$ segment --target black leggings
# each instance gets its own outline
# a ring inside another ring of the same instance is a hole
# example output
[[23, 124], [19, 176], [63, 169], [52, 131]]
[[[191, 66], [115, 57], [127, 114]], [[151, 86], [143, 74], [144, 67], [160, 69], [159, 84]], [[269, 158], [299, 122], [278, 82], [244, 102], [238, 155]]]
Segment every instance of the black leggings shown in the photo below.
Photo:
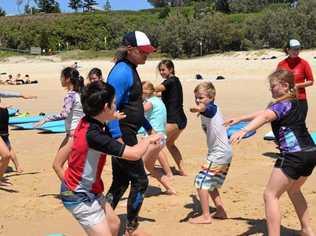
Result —
[[112, 204], [113, 209], [115, 209], [119, 201], [131, 182], [131, 188], [130, 193], [128, 197], [127, 210], [127, 227], [131, 229], [137, 228], [138, 222], [138, 214], [141, 208], [143, 201], [145, 192], [148, 186], [148, 178], [145, 171], [143, 161], [141, 160], [135, 161], [131, 161], [115, 158], [117, 157], [112, 157], [112, 183], [106, 197], [108, 201]]
[[307, 100], [298, 100], [298, 103], [302, 112], [302, 114], [304, 115], [304, 119], [305, 121], [307, 116], [308, 110], [308, 105]]

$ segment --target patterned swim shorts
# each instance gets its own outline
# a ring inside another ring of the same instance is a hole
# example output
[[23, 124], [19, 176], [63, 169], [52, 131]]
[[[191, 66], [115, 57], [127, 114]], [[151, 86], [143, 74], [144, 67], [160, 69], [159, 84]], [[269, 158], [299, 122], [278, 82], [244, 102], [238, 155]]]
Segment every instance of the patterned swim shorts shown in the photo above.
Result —
[[210, 191], [212, 191], [216, 188], [220, 188], [223, 184], [229, 169], [230, 164], [217, 164], [213, 163], [209, 166], [208, 170], [203, 170], [198, 173], [195, 179], [195, 187], [198, 189], [202, 189]]

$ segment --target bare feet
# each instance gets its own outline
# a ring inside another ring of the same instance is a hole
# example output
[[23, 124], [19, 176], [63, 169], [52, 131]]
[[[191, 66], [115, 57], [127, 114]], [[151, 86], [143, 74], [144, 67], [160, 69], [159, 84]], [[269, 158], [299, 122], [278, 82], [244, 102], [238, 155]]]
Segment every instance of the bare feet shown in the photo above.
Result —
[[127, 236], [149, 236], [151, 235], [145, 232], [140, 229], [137, 228], [136, 230], [132, 231], [130, 231], [126, 230], [124, 235]]
[[210, 215], [206, 216], [203, 215], [199, 216], [189, 219], [189, 223], [194, 224], [210, 224], [212, 223], [212, 219]]
[[219, 219], [223, 220], [228, 218], [228, 217], [225, 211], [216, 211], [211, 217], [215, 219]]
[[9, 182], [7, 182], [9, 181], [4, 178], [0, 178], [0, 186], [10, 186], [13, 184]]
[[23, 173], [23, 169], [21, 167], [17, 167], [16, 170], [17, 173], [19, 174]]
[[164, 192], [164, 193], [168, 195], [176, 195], [176, 191], [172, 188], [168, 189]]
[[188, 176], [188, 174], [183, 170], [179, 170], [179, 175], [182, 176]]

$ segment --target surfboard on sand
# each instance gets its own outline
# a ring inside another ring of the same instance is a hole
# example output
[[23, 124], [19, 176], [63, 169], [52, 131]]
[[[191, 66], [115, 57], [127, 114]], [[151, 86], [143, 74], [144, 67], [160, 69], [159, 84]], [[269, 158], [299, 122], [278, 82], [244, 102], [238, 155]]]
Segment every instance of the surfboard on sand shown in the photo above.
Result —
[[49, 128], [57, 126], [64, 126], [65, 124], [64, 120], [61, 120], [57, 121], [53, 121], [47, 122], [40, 127], [38, 128], [34, 128], [34, 125], [37, 123], [35, 122], [29, 123], [15, 124], [11, 126], [13, 126], [17, 129], [22, 129], [29, 130], [36, 129]]

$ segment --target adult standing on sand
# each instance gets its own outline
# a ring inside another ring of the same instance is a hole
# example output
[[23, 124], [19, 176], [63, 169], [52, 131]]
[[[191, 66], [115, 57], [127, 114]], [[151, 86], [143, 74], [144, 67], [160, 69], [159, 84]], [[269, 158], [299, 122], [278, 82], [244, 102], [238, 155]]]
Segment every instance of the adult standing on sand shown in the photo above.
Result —
[[[107, 82], [115, 88], [116, 97], [116, 106], [119, 111], [125, 113], [126, 118], [119, 121], [111, 121], [109, 124], [110, 131], [113, 137], [120, 140], [126, 144], [132, 146], [137, 144], [137, 133], [139, 129], [143, 124], [144, 120], [144, 113], [142, 97], [142, 86], [140, 78], [136, 69], [138, 65], [145, 63], [149, 54], [156, 50], [151, 44], [149, 39], [142, 31], [128, 32], [123, 38], [122, 45], [118, 50], [116, 56], [116, 63], [108, 75]], [[144, 167], [143, 160], [131, 161], [114, 158], [112, 160], [112, 176], [113, 174], [112, 184], [107, 195], [107, 199], [111, 202], [112, 207], [115, 208], [119, 201], [131, 182], [131, 188], [127, 205], [127, 230], [128, 235], [139, 235], [140, 231], [135, 231], [138, 225], [138, 214], [142, 205], [143, 197], [148, 185], [148, 179]]]
[[297, 97], [299, 105], [302, 107], [302, 111], [306, 120], [308, 110], [308, 106], [306, 92], [305, 88], [313, 85], [314, 80], [313, 79], [313, 74], [309, 63], [305, 60], [299, 57], [299, 53], [301, 49], [301, 45], [299, 41], [295, 39], [290, 39], [283, 51], [289, 56], [280, 62], [277, 67], [279, 69], [287, 70], [293, 73], [294, 75], [295, 88], [297, 92]]

